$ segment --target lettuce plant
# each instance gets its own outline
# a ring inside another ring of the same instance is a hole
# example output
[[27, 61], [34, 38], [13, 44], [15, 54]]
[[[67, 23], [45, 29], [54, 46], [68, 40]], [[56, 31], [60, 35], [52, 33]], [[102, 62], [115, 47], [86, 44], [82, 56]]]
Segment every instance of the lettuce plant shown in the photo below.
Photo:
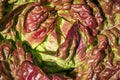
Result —
[[5, 0], [0, 2], [0, 73], [1, 79], [6, 80], [119, 80], [120, 78], [120, 4], [120, 0]]

